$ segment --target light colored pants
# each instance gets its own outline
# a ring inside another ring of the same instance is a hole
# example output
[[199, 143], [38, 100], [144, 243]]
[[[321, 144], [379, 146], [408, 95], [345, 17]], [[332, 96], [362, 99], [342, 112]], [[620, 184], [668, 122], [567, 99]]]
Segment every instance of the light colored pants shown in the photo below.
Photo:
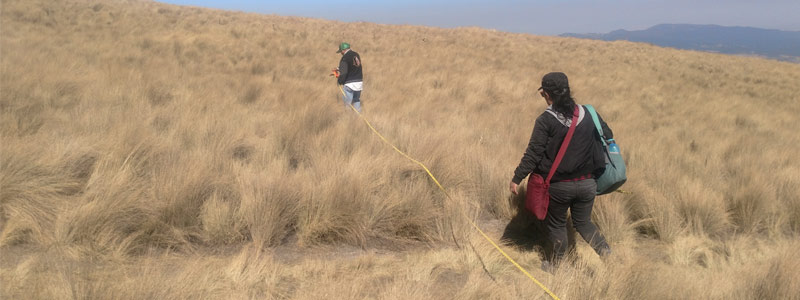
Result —
[[360, 99], [361, 91], [352, 91], [348, 86], [343, 86], [344, 93], [343, 100], [346, 110], [350, 110], [350, 104], [361, 114], [361, 103]]

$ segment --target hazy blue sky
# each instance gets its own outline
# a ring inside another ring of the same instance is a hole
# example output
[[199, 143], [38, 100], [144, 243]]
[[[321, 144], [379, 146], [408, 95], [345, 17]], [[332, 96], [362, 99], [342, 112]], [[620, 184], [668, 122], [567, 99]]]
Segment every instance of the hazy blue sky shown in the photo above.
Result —
[[292, 16], [300, 16], [343, 21], [363, 21], [386, 24], [408, 24], [444, 27], [477, 26], [505, 31], [552, 35], [568, 32], [581, 33], [603, 33], [618, 29], [637, 30], [664, 23], [712, 24], [730, 26], [745, 26], [800, 31], [800, 0], [593, 0], [494, 0], [407, 0], [403, 1], [355, 0], [324, 1], [320, 0], [271, 1], [243, 0], [158, 0], [167, 3]]

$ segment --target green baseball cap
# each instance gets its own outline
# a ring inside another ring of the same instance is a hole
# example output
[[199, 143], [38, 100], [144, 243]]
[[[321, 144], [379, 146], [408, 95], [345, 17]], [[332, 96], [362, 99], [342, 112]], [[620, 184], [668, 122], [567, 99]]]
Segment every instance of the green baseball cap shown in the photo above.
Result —
[[339, 50], [335, 53], [340, 53], [344, 51], [345, 50], [350, 48], [350, 44], [346, 42], [341, 42], [339, 46]]

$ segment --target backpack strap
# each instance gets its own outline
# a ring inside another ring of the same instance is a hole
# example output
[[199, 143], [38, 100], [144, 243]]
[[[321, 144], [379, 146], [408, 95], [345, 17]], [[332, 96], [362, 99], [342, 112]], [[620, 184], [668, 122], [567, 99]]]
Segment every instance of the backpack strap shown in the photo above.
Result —
[[592, 105], [585, 105], [584, 106], [590, 114], [591, 116], [597, 131], [599, 134], [604, 147], [608, 146], [607, 145], [603, 130], [596, 112]]
[[[607, 151], [605, 151], [607, 158], [607, 162], [611, 162], [612, 166], [616, 167], [610, 156], [610, 154], [607, 150], [607, 146], [608, 147], [599, 119], [595, 110], [592, 105], [583, 105], [589, 112], [595, 125], [596, 129], [600, 136], [602, 141], [603, 147]], [[613, 139], [609, 140], [613, 142]]]

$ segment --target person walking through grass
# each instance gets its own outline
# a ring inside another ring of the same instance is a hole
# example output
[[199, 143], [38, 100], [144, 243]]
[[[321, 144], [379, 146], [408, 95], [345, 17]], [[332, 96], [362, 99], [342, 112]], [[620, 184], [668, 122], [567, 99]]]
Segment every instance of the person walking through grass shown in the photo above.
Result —
[[334, 70], [334, 73], [337, 77], [339, 85], [343, 85], [343, 92], [344, 90], [343, 100], [347, 110], [351, 104], [360, 114], [362, 108], [360, 97], [363, 86], [362, 62], [358, 53], [350, 49], [350, 44], [342, 41], [337, 52], [342, 55], [338, 68]]
[[[605, 158], [600, 136], [590, 115], [583, 106], [578, 106], [571, 95], [567, 76], [560, 72], [550, 72], [543, 77], [539, 92], [549, 107], [537, 117], [529, 143], [510, 183], [510, 189], [513, 194], [517, 194], [519, 182], [533, 172], [547, 176], [572, 122], [574, 111], [579, 112], [573, 136], [567, 147], [566, 151], [551, 180], [549, 206], [544, 220], [548, 231], [548, 236], [553, 245], [552, 257], [546, 257], [542, 265], [543, 269], [550, 271], [560, 262], [567, 252], [568, 246], [566, 225], [568, 208], [571, 212], [573, 225], [581, 235], [602, 258], [612, 253], [605, 238], [591, 221], [591, 213], [596, 193], [596, 185], [595, 178], [602, 174], [605, 168]], [[600, 118], [601, 125], [607, 138], [612, 140], [613, 134], [605, 122]]]

